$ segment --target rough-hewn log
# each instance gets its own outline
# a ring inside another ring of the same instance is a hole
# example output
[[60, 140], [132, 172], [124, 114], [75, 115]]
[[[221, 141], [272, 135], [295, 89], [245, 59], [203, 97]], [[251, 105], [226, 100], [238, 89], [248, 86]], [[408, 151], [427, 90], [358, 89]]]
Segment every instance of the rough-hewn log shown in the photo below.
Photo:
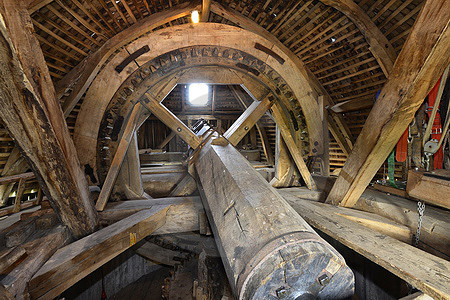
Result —
[[450, 31], [449, 27], [450, 2], [443, 0], [432, 1], [428, 0], [424, 5], [394, 65], [394, 69], [389, 78], [369, 115], [353, 149], [328, 197], [327, 201], [338, 205], [350, 207], [354, 205], [389, 154], [402, 134], [413, 119], [416, 111], [441, 74], [450, 62]]
[[77, 154], [68, 130], [59, 104], [56, 98], [52, 82], [39, 44], [33, 33], [31, 19], [22, 2], [9, 0], [1, 2], [0, 9], [3, 18], [0, 24], [1, 35], [0, 40], [1, 45], [0, 58], [1, 69], [0, 96], [0, 116], [18, 145], [19, 145], [40, 182], [52, 204], [62, 220], [71, 230], [75, 236], [82, 236], [93, 231], [97, 223], [96, 214], [90, 201], [87, 183], [79, 164]]
[[209, 142], [201, 150], [195, 165], [201, 187], [199, 187], [203, 202], [231, 285], [237, 298], [242, 299], [262, 299], [269, 295], [276, 295], [294, 299], [298, 297], [344, 298], [353, 293], [353, 275], [339, 254], [316, 234], [306, 222], [298, 216], [282, 198], [253, 168], [231, 144], [225, 146], [213, 145]]
[[362, 9], [352, 0], [320, 0], [325, 4], [330, 6], [340, 11], [350, 19], [358, 28], [364, 36], [369, 46], [369, 51], [370, 50], [382, 69], [387, 78], [392, 71], [396, 56], [395, 51], [391, 44], [376, 25]]
[[154, 207], [139, 212], [131, 216], [81, 239], [58, 250], [42, 267], [33, 277], [29, 284], [29, 290], [30, 294], [33, 299], [51, 299], [56, 297], [69, 287], [104, 264], [132, 246], [139, 241], [162, 226], [166, 220], [166, 214], [169, 208], [168, 204]]

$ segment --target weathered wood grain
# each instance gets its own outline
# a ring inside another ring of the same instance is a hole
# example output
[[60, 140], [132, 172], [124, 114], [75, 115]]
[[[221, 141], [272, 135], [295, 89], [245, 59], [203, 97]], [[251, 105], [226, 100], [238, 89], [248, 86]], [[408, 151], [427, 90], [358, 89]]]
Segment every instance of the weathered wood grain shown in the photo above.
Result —
[[[336, 298], [345, 297], [353, 292], [353, 276], [338, 253], [312, 231], [309, 225], [301, 219], [281, 197], [254, 169], [242, 155], [230, 144], [225, 146], [213, 145], [209, 141], [201, 150], [198, 159], [194, 164], [199, 178], [199, 190], [231, 285], [238, 299], [262, 299], [269, 294], [276, 295], [281, 289], [288, 299], [311, 293], [325, 298]], [[320, 290], [311, 290], [317, 277], [323, 276], [323, 269], [332, 276], [330, 283]]]
[[3, 18], [0, 24], [1, 42], [0, 61], [1, 79], [0, 86], [0, 116], [31, 166], [52, 204], [62, 220], [70, 229], [75, 236], [82, 236], [93, 231], [97, 223], [96, 214], [90, 201], [87, 183], [79, 164], [78, 157], [54, 91], [53, 85], [39, 44], [33, 33], [31, 19], [22, 2], [7, 0], [0, 4], [0, 12]]

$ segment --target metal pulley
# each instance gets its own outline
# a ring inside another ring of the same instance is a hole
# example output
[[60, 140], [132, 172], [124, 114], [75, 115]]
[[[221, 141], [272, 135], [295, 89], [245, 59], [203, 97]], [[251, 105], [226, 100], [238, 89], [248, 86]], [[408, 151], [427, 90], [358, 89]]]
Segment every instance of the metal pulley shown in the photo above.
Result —
[[428, 156], [435, 154], [438, 150], [440, 145], [439, 146], [439, 141], [436, 139], [432, 139], [425, 143], [424, 148], [424, 154]]

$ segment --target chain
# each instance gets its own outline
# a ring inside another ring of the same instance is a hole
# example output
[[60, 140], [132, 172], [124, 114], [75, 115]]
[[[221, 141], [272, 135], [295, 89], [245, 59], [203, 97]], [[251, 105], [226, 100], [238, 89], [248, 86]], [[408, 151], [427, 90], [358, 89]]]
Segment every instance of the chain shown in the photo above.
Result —
[[414, 245], [417, 247], [419, 243], [420, 238], [420, 234], [422, 225], [422, 221], [425, 209], [425, 203], [420, 201], [418, 203], [418, 212], [419, 216], [418, 221], [418, 225], [415, 237]]

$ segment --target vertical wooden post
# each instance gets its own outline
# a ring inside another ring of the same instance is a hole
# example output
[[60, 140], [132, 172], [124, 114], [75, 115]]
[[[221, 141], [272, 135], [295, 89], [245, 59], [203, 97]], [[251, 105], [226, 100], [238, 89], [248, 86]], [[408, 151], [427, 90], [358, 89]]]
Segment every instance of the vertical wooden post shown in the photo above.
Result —
[[22, 177], [19, 181], [15, 199], [13, 211], [15, 213], [20, 211], [21, 207], [21, 198], [22, 198], [25, 186], [25, 179], [23, 178]]
[[118, 180], [118, 187], [125, 195], [129, 199], [142, 199], [144, 194], [141, 172], [137, 141], [137, 133], [135, 129], [130, 144], [127, 150], [119, 173]]
[[319, 95], [318, 99], [319, 103], [319, 107], [321, 110], [321, 116], [323, 131], [323, 150], [321, 168], [321, 172], [323, 176], [329, 176], [330, 170], [329, 149], [329, 142], [328, 121], [328, 116], [327, 118], [328, 113], [327, 109], [325, 107], [324, 97], [323, 95]]
[[275, 159], [275, 175], [270, 184], [274, 187], [280, 188], [284, 187], [288, 187], [292, 186], [292, 180], [295, 175], [295, 167], [293, 164], [289, 155], [287, 147], [282, 137], [278, 126], [276, 126], [276, 136]]

